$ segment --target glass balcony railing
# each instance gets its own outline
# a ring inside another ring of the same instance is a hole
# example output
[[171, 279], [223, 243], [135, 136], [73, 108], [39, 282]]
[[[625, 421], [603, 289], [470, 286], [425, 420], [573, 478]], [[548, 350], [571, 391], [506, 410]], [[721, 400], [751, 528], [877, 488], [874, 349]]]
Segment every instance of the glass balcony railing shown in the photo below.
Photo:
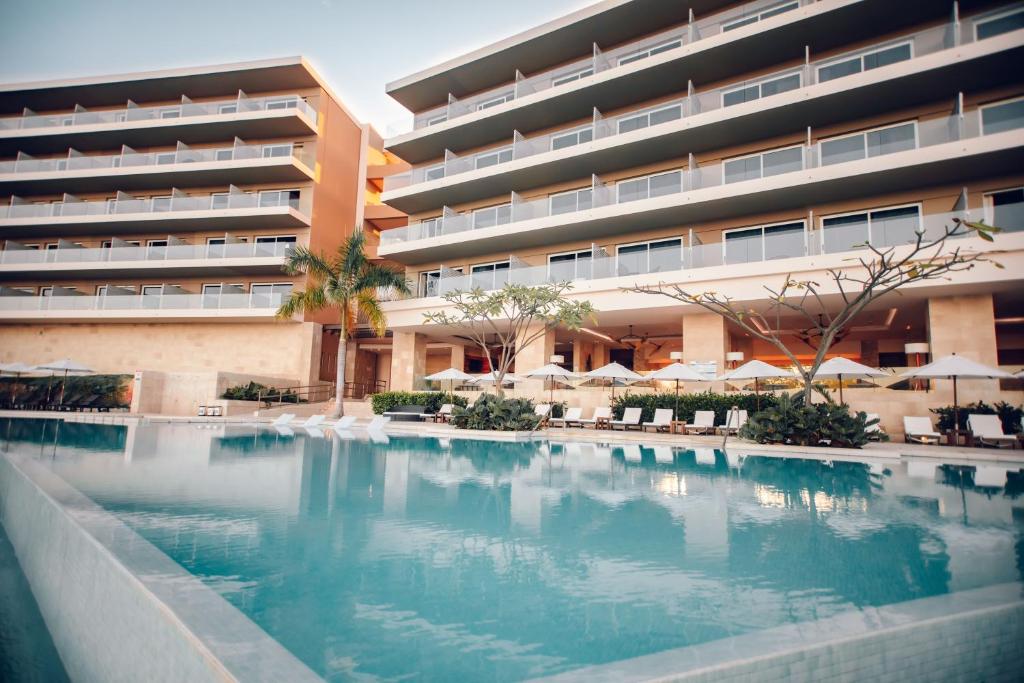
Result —
[[[403, 228], [382, 231], [380, 241], [382, 246], [405, 243], [485, 228], [560, 215], [570, 219], [576, 214], [604, 207], [660, 197], [680, 196], [684, 193], [746, 181], [754, 181], [827, 166], [836, 166], [869, 158], [976, 137], [981, 134], [982, 121], [978, 109], [959, 115], [894, 124], [881, 129], [835, 138], [824, 139], [813, 145], [798, 145], [736, 159], [727, 159], [685, 169], [677, 169], [639, 178], [624, 179], [615, 184], [605, 183], [594, 175], [589, 188], [526, 200], [513, 193], [510, 203], [466, 213], [458, 213], [446, 207], [441, 217], [413, 223]], [[1024, 116], [1019, 115], [1011, 122], [1015, 128], [1024, 128]]]
[[316, 122], [317, 112], [313, 105], [298, 95], [284, 95], [251, 98], [242, 95], [234, 99], [203, 102], [184, 101], [180, 104], [142, 107], [134, 106], [113, 110], [89, 111], [82, 109], [68, 113], [44, 115], [28, 112], [21, 116], [0, 118], [0, 131], [11, 130], [31, 130], [45, 128], [59, 128], [103, 124], [126, 124], [139, 121], [170, 120], [202, 116], [226, 116], [258, 111], [296, 110], [301, 112]]
[[[646, 244], [619, 245], [616, 254], [609, 254], [602, 248], [561, 256], [559, 261], [537, 266], [531, 266], [513, 258], [505, 269], [489, 272], [482, 278], [479, 273], [464, 274], [448, 269], [441, 275], [422, 283], [418, 298], [437, 296], [456, 291], [467, 291], [474, 288], [497, 289], [509, 283], [531, 286], [564, 281], [586, 282], [610, 278], [635, 276], [821, 255], [853, 253], [865, 249], [865, 243], [882, 248], [913, 244], [919, 230], [927, 238], [939, 237], [945, 228], [953, 228], [953, 218], [977, 220], [982, 217], [965, 211], [921, 215], [918, 206], [895, 209], [866, 210], [855, 216], [824, 220], [822, 227], [810, 227], [803, 219], [784, 224], [725, 231], [719, 234], [721, 241], [704, 244], [694, 237], [688, 245], [683, 237], [665, 238]], [[1024, 202], [1017, 205], [1002, 207], [1003, 214], [1020, 217], [1019, 225], [1000, 225], [1006, 231], [1024, 231]], [[780, 266], [780, 272], [793, 265]]]
[[197, 163], [221, 163], [228, 164], [248, 159], [290, 158], [297, 160], [312, 168], [315, 161], [315, 147], [299, 146], [289, 143], [277, 143], [260, 145], [236, 144], [229, 148], [214, 149], [210, 148], [194, 149], [180, 143], [176, 151], [138, 153], [127, 149], [116, 155], [85, 155], [72, 150], [65, 157], [36, 159], [22, 153], [14, 161], [0, 161], [0, 174], [35, 173], [70, 173], [99, 169], [110, 169]]
[[276, 206], [289, 206], [300, 211], [303, 198], [283, 197], [284, 192], [264, 194], [247, 192], [165, 197], [141, 199], [121, 199], [105, 201], [64, 201], [48, 203], [15, 203], [0, 207], [0, 219], [25, 219], [59, 217], [144, 214], [262, 208]]
[[11, 249], [0, 250], [0, 265], [36, 265], [54, 263], [70, 264], [173, 261], [186, 260], [215, 260], [249, 258], [284, 258], [296, 244], [283, 242], [239, 242], [223, 244], [175, 244], [163, 246], [116, 246], [104, 248], [61, 247], [54, 249]]
[[511, 140], [496, 147], [464, 156], [448, 152], [443, 162], [415, 168], [408, 172], [384, 178], [384, 190], [388, 191], [454, 176], [476, 170], [499, 166], [545, 153], [567, 149], [600, 140], [626, 135], [642, 129], [653, 128], [699, 114], [758, 100], [889, 64], [931, 54], [955, 46], [957, 25], [951, 23], [932, 28], [843, 55], [819, 60], [747, 81], [738, 82], [704, 92], [692, 91], [685, 97], [605, 118], [596, 109], [591, 121], [535, 136], [524, 136], [514, 132]]
[[38, 296], [32, 295], [19, 296], [13, 295], [0, 296], [0, 316], [7, 312], [44, 311], [89, 311], [122, 310], [134, 311], [173, 310], [182, 311], [218, 309], [223, 310], [265, 310], [270, 316], [279, 308], [287, 293], [267, 293], [243, 292], [216, 294], [131, 294]]
[[683, 47], [711, 37], [760, 22], [812, 3], [815, 0], [758, 0], [735, 8], [605, 51], [595, 45], [593, 54], [569, 64], [526, 77], [520, 75], [515, 81], [460, 100], [450, 95], [448, 105], [417, 114], [413, 118], [411, 127], [398, 125], [389, 127], [388, 134], [392, 136], [435, 125], [549, 89], [565, 86], [600, 73], [634, 64], [653, 56]]

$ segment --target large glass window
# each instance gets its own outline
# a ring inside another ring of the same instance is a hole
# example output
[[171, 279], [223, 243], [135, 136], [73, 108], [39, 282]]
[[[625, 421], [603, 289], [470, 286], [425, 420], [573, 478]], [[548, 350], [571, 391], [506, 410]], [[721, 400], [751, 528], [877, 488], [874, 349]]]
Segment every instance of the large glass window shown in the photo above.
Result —
[[272, 110], [278, 110], [289, 109], [297, 107], [298, 102], [298, 98], [294, 96], [280, 98], [268, 99], [265, 104], [265, 109], [269, 111]]
[[661, 240], [630, 245], [625, 245], [617, 247], [617, 273], [619, 276], [678, 270], [682, 268], [682, 239]]
[[725, 32], [758, 22], [771, 17], [799, 8], [799, 2], [787, 2], [782, 4], [773, 6], [768, 8], [723, 24], [721, 31]]
[[557, 194], [549, 196], [550, 206], [550, 214], [555, 215], [585, 210], [592, 208], [592, 188], [583, 188], [581, 189]]
[[556, 150], [570, 147], [589, 142], [593, 140], [593, 129], [589, 125], [588, 127], [566, 133], [556, 135], [551, 138], [551, 149]]
[[282, 190], [265, 190], [259, 192], [258, 201], [260, 207], [289, 206], [294, 208], [298, 208], [300, 193], [299, 189], [286, 189]]
[[660, 43], [654, 46], [637, 51], [624, 56], [618, 59], [618, 65], [620, 66], [641, 60], [660, 53], [676, 48], [681, 47], [683, 39], [679, 38]]
[[981, 109], [982, 134], [991, 134], [1024, 128], [1024, 97], [1014, 100], [988, 105]]
[[266, 306], [277, 305], [285, 299], [292, 292], [293, 283], [253, 283], [250, 288], [251, 293], [250, 298], [253, 306]]
[[512, 160], [513, 152], [511, 147], [499, 149], [479, 154], [475, 159], [475, 168], [478, 169], [496, 165], [508, 162]]
[[293, 150], [293, 145], [290, 143], [282, 144], [264, 145], [262, 149], [262, 158], [270, 158], [287, 157], [292, 156]]
[[484, 290], [494, 290], [503, 287], [508, 281], [510, 266], [510, 261], [506, 261], [496, 263], [476, 265], [471, 267], [471, 279], [473, 288], [480, 288]]
[[514, 100], [514, 94], [510, 92], [505, 94], [497, 96], [481, 102], [477, 104], [476, 108], [478, 111], [497, 106], [506, 102]]
[[1015, 188], [991, 193], [986, 196], [986, 222], [1002, 229], [1007, 232], [1024, 230], [1024, 188]]
[[877, 129], [820, 141], [820, 157], [822, 166], [878, 156], [916, 148], [916, 122], [908, 122]]
[[818, 81], [823, 82], [902, 61], [912, 59], [912, 47], [910, 42], [889, 46], [853, 56], [844, 57], [818, 68]]
[[682, 186], [682, 172], [677, 170], [644, 177], [621, 181], [616, 185], [618, 204], [681, 192]]
[[915, 206], [873, 210], [839, 216], [822, 218], [822, 244], [824, 252], [831, 253], [861, 249], [868, 243], [876, 247], [882, 247], [913, 243], [916, 239], [916, 231], [920, 229], [920, 208]]
[[[421, 272], [418, 279], [419, 285], [419, 296], [424, 297], [436, 296], [440, 295], [441, 269]], [[452, 269], [457, 274], [462, 274], [462, 268]]]
[[786, 223], [725, 231], [723, 236], [724, 262], [728, 264], [744, 263], [800, 256], [805, 255], [804, 221], [795, 221]]
[[427, 181], [437, 180], [445, 177], [445, 166], [441, 164], [426, 169], [424, 173], [424, 179]]
[[592, 251], [588, 250], [548, 256], [549, 265], [548, 272], [550, 281], [562, 281], [582, 279], [590, 279], [592, 271]]
[[618, 120], [617, 129], [619, 134], [645, 128], [681, 118], [683, 109], [679, 103], [632, 115], [628, 115]]
[[473, 217], [473, 228], [476, 229], [489, 227], [497, 225], [506, 224], [511, 221], [511, 204], [506, 203], [501, 205], [475, 210], [472, 215]]
[[765, 177], [789, 172], [803, 170], [803, 147], [797, 146], [723, 161], [724, 182], [729, 183]]
[[755, 83], [745, 85], [723, 93], [722, 98], [722, 106], [726, 107], [757, 100], [766, 97], [799, 88], [801, 84], [801, 73], [793, 73], [782, 76], [774, 77]]
[[553, 87], [568, 83], [573, 82], [593, 74], [593, 69], [589, 67], [577, 71], [559, 76], [553, 78], [551, 83]]
[[995, 36], [1012, 31], [1024, 28], [1024, 7], [1018, 7], [1013, 9], [997, 13], [978, 20], [975, 25], [975, 37], [979, 40]]

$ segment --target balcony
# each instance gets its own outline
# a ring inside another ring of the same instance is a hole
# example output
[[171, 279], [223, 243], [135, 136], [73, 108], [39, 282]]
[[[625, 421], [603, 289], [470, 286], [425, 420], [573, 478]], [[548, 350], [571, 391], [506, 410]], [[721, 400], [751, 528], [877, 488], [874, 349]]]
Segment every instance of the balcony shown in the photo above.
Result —
[[28, 110], [21, 116], [0, 118], [0, 154], [11, 154], [20, 151], [36, 154], [54, 153], [71, 147], [81, 150], [98, 150], [114, 148], [123, 144], [142, 146], [172, 145], [181, 140], [191, 144], [212, 143], [236, 137], [259, 139], [308, 136], [317, 134], [317, 112], [314, 106], [296, 94], [251, 98], [240, 92], [237, 98], [200, 102], [193, 102], [183, 95], [181, 104], [140, 107], [131, 103], [123, 109], [90, 111], [80, 106], [67, 113], [40, 115]]
[[[1024, 56], [1024, 31], [1016, 31], [952, 50], [947, 47], [956, 42], [957, 26], [949, 23], [845, 54], [704, 92], [693, 89], [679, 99], [605, 118], [595, 107], [588, 122], [530, 138], [515, 132], [503, 145], [463, 157], [447, 151], [443, 163], [420, 167], [385, 180], [384, 200], [405, 212], [416, 212], [500, 194], [512, 187], [523, 189], [572, 180], [583, 164], [594, 173], [603, 173], [664, 160], [666, 149], [689, 149], [692, 153], [793, 133], [795, 119], [816, 127], [918, 104], [948, 94], [950, 83], [967, 83], [973, 88], [995, 87], [1013, 77], [1012, 63]], [[886, 58], [892, 63], [865, 69], [865, 58], [870, 64]]]
[[9, 241], [6, 249], [0, 251], [0, 279], [33, 278], [57, 279], [155, 277], [165, 275], [173, 277], [200, 277], [280, 274], [287, 254], [294, 245], [289, 243], [239, 242], [223, 244], [184, 244], [180, 239], [170, 238], [168, 246], [114, 246], [106, 248], [82, 248], [69, 243], [50, 250], [18, 248]]
[[379, 255], [404, 263], [413, 264], [505, 250], [565, 242], [567, 234], [577, 240], [702, 221], [804, 207], [808, 195], [820, 202], [838, 201], [945, 183], [960, 183], [972, 177], [1016, 173], [1024, 160], [1024, 118], [1019, 115], [985, 136], [978, 110], [965, 114], [913, 122], [913, 136], [901, 138], [898, 144], [883, 144], [871, 151], [865, 138], [861, 154], [848, 155], [825, 139], [816, 144], [790, 147], [783, 164], [759, 163], [756, 174], [734, 172], [728, 160], [607, 184], [594, 175], [590, 187], [579, 190], [574, 203], [554, 202], [550, 196], [524, 201], [514, 192], [506, 204], [464, 215], [446, 208], [441, 217], [382, 233]]
[[126, 146], [119, 155], [85, 155], [71, 148], [63, 157], [36, 159], [21, 152], [14, 161], [0, 161], [0, 192], [14, 194], [40, 194], [62, 192], [104, 192], [116, 187], [126, 190], [164, 188], [168, 186], [187, 187], [239, 184], [310, 182], [314, 177], [316, 150], [314, 145], [301, 146], [290, 143], [251, 145], [237, 139], [231, 147], [193, 149], [180, 141], [175, 151], [139, 153]]
[[107, 295], [57, 295], [53, 296], [17, 295], [0, 295], [0, 319], [9, 322], [69, 322], [88, 321], [111, 322], [182, 322], [186, 321], [241, 322], [255, 319], [272, 320], [286, 295], [281, 293], [267, 294], [245, 292], [216, 294], [169, 293], [181, 289], [165, 285], [166, 293], [142, 294], [118, 293], [122, 288], [110, 287]]
[[14, 196], [10, 205], [0, 207], [0, 236], [37, 238], [48, 236], [67, 236], [102, 233], [111, 235], [166, 230], [176, 232], [201, 230], [276, 229], [300, 230], [309, 227], [311, 210], [308, 193], [301, 194], [299, 199], [284, 198], [277, 192], [245, 192], [233, 187], [226, 193], [187, 196], [174, 190], [169, 197], [137, 199], [118, 192], [118, 199], [107, 201], [82, 201], [66, 194], [64, 201], [51, 203], [31, 203]]
[[[440, 157], [445, 149], [458, 150], [486, 145], [507, 136], [513, 129], [524, 133], [589, 116], [591, 109], [611, 110], [687, 90], [690, 82], [699, 85], [728, 79], [742, 73], [759, 71], [774, 63], [804, 60], [806, 47], [819, 54], [899, 28], [948, 16], [950, 10], [935, 3], [911, 3], [902, 8], [898, 16], [890, 12], [882, 0], [824, 0], [820, 2], [757, 2], [604, 52], [595, 46], [591, 55], [571, 65], [526, 78], [461, 99], [450, 95], [446, 106], [417, 114], [411, 131], [388, 139], [386, 147], [412, 164]], [[788, 7], [787, 11], [771, 14], [772, 7]]]

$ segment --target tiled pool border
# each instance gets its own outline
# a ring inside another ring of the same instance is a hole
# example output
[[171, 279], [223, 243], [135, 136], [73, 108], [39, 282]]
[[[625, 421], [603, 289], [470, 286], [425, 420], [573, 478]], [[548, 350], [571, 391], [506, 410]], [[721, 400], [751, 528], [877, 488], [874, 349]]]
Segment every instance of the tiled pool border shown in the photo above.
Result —
[[0, 455], [0, 517], [70, 677], [75, 681], [150, 680], [229, 681], [318, 681], [323, 680], [232, 605], [120, 521], [28, 455], [4, 453]]

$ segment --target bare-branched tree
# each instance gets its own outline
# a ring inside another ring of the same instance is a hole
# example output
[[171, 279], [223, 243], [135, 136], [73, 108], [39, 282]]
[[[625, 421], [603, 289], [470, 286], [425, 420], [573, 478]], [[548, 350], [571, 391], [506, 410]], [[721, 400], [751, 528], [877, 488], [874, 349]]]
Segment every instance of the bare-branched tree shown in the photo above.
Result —
[[570, 301], [563, 296], [572, 288], [570, 281], [532, 286], [509, 284], [498, 290], [487, 291], [477, 288], [467, 291], [454, 291], [442, 295], [450, 310], [436, 311], [424, 314], [425, 322], [458, 328], [458, 333], [467, 337], [479, 346], [495, 373], [496, 394], [503, 396], [503, 379], [522, 350], [558, 326], [577, 331], [589, 317], [595, 312], [588, 301]]
[[[726, 295], [713, 291], [691, 292], [676, 284], [628, 287], [623, 291], [666, 296], [720, 315], [753, 337], [772, 344], [788, 358], [803, 380], [804, 401], [810, 403], [814, 376], [834, 341], [869, 304], [910, 284], [923, 281], [946, 279], [950, 274], [971, 269], [980, 262], [990, 262], [998, 268], [1002, 266], [981, 253], [949, 240], [973, 235], [990, 242], [999, 228], [954, 217], [952, 227], [946, 225], [940, 234], [931, 239], [920, 229], [913, 243], [886, 247], [863, 244], [869, 255], [849, 259], [849, 265], [827, 270], [828, 279], [825, 286], [813, 280], [797, 280], [788, 274], [780, 287], [765, 286], [767, 306], [756, 308], [745, 306]], [[781, 317], [795, 315], [807, 321], [804, 340], [813, 339], [816, 352], [811, 364], [803, 367], [794, 350], [787, 345], [781, 329]], [[838, 294], [840, 306], [838, 312], [831, 312], [824, 299], [827, 294]]]

